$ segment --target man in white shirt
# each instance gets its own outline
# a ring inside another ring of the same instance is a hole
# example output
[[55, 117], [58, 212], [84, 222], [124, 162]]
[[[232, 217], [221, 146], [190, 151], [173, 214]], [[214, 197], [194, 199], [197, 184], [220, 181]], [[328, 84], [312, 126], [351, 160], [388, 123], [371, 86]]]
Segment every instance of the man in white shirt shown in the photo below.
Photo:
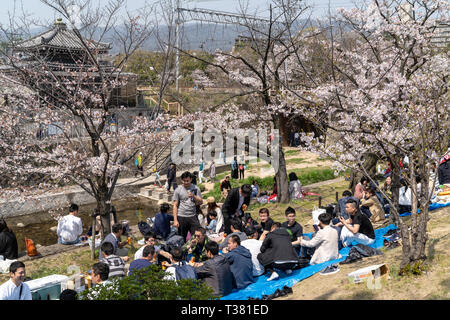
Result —
[[257, 258], [258, 254], [262, 251], [260, 249], [263, 241], [257, 240], [259, 235], [257, 230], [253, 226], [249, 226], [249, 227], [245, 229], [245, 232], [248, 238], [248, 239], [241, 242], [241, 245], [246, 248], [250, 251], [253, 265], [253, 276], [256, 277], [264, 274], [264, 267]]
[[0, 300], [32, 300], [31, 292], [28, 285], [24, 281], [26, 274], [24, 262], [16, 261], [10, 265], [10, 280], [0, 286]]
[[61, 218], [59, 221], [57, 229], [58, 243], [66, 245], [71, 245], [76, 244], [80, 242], [80, 238], [79, 237], [83, 231], [81, 218], [77, 217], [78, 211], [78, 205], [74, 204], [71, 204], [68, 215]]

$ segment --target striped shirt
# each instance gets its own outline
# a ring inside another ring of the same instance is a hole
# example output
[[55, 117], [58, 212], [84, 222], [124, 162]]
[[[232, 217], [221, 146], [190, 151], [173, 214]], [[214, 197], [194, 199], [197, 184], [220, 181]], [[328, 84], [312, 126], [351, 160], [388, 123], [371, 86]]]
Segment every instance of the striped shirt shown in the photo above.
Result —
[[108, 265], [110, 269], [108, 279], [110, 279], [116, 277], [121, 277], [125, 276], [125, 272], [124, 270], [125, 264], [123, 260], [119, 256], [115, 255], [109, 255], [108, 257], [104, 258], [103, 257], [100, 261], [105, 263], [108, 264]]

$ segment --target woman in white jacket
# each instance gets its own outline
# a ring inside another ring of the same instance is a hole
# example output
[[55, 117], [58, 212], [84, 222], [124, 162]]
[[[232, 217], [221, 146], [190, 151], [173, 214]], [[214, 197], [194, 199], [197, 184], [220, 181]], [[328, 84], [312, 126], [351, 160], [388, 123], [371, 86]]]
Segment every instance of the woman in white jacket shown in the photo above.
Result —
[[290, 184], [289, 185], [289, 189], [290, 199], [298, 199], [302, 193], [302, 187], [301, 183], [295, 173], [296, 172], [291, 172], [289, 175]]

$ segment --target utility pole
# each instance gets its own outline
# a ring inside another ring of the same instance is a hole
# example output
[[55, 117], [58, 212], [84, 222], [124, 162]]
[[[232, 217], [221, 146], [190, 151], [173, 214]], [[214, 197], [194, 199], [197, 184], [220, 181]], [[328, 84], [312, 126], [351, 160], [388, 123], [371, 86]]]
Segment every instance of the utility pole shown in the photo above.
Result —
[[180, 0], [176, 0], [176, 31], [175, 29], [176, 35], [176, 44], [177, 48], [176, 53], [176, 76], [175, 74], [176, 80], [176, 89], [177, 95], [179, 92], [179, 83], [180, 63], [180, 56], [179, 52], [180, 44], [180, 24], [181, 20], [180, 13]]

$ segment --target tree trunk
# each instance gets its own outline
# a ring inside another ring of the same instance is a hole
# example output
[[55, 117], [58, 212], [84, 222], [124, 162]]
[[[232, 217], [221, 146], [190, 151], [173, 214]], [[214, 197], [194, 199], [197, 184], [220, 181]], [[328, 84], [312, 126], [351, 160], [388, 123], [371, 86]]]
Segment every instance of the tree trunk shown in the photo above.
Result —
[[110, 217], [111, 205], [109, 199], [105, 197], [100, 197], [100, 199], [97, 199], [97, 208], [100, 214], [102, 227], [102, 241], [110, 232], [111, 234], [111, 222]]
[[[283, 203], [289, 203], [290, 199], [289, 190], [289, 182], [287, 174], [286, 163], [284, 154], [282, 146], [282, 135], [281, 130], [278, 143], [279, 152], [278, 157], [278, 171], [276, 171], [277, 189], [277, 201]], [[274, 116], [274, 129], [280, 130], [280, 124], [281, 126], [280, 116]]]
[[[367, 153], [363, 155], [364, 159], [363, 167], [364, 167], [371, 177], [375, 177], [376, 170], [376, 166], [378, 161], [378, 157], [376, 154], [372, 153]], [[361, 172], [353, 171], [351, 173], [351, 177], [349, 187], [354, 195], [354, 192], [357, 184], [359, 183], [362, 176]]]

